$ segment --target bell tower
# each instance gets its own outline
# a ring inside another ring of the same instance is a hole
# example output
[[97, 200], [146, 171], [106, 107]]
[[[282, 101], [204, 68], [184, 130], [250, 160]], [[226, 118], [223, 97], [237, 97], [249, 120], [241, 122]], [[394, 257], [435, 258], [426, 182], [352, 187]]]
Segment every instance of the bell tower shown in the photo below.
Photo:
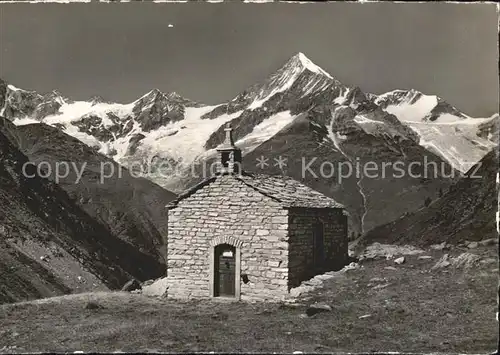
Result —
[[227, 123], [224, 129], [225, 133], [225, 139], [223, 143], [217, 150], [220, 154], [220, 162], [222, 167], [221, 172], [231, 174], [240, 174], [241, 170], [242, 157], [241, 150], [234, 145], [234, 141], [232, 135], [232, 129], [230, 123]]

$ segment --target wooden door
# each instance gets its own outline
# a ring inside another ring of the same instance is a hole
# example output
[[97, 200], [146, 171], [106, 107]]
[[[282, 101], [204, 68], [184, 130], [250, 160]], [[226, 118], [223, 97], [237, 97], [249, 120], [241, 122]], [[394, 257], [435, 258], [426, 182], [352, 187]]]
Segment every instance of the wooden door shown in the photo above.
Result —
[[314, 225], [313, 236], [313, 253], [314, 267], [320, 270], [323, 265], [325, 257], [324, 244], [324, 234], [323, 236], [324, 227], [322, 222], [319, 222]]
[[235, 247], [225, 244], [216, 247], [215, 254], [215, 262], [214, 285], [215, 289], [214, 295], [218, 296], [235, 297], [235, 275], [236, 271], [235, 264]]

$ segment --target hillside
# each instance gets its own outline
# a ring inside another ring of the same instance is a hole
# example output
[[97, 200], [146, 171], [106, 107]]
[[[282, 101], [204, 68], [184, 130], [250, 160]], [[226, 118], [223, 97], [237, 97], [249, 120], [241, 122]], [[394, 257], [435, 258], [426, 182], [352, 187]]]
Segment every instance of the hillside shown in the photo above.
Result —
[[154, 256], [144, 253], [137, 247], [122, 240], [106, 226], [100, 223], [79, 206], [73, 197], [58, 185], [48, 179], [41, 177], [34, 166], [28, 165], [23, 173], [23, 167], [28, 161], [27, 157], [18, 150], [11, 140], [13, 131], [9, 130], [9, 138], [0, 131], [0, 292], [0, 303], [51, 296], [66, 293], [119, 288], [132, 277], [142, 280], [153, 278], [164, 274], [164, 265]]
[[499, 165], [498, 160], [498, 151], [495, 149], [486, 155], [480, 162], [470, 169], [464, 177], [455, 184], [440, 198], [435, 200], [427, 207], [402, 217], [394, 222], [376, 228], [368, 233], [364, 238], [364, 245], [373, 242], [424, 245], [434, 244], [444, 242], [456, 244], [465, 241], [474, 241], [491, 238], [498, 238], [496, 227], [495, 216], [498, 209], [498, 193], [496, 185], [496, 177]]
[[28, 178], [23, 173], [23, 166], [28, 160], [10, 141], [7, 137], [0, 132], [0, 252], [1, 256], [0, 287], [0, 302], [9, 302], [26, 299], [31, 299], [69, 292], [108, 288], [117, 289], [132, 276], [144, 278], [161, 268], [155, 260], [143, 254], [111, 235], [108, 230], [94, 220], [74, 203], [64, 190], [49, 180], [39, 177], [33, 167], [27, 167], [26, 173], [34, 177]]
[[[295, 303], [263, 303], [217, 302], [205, 300], [178, 301], [122, 292], [95, 292], [0, 306], [0, 353], [53, 352], [150, 352], [293, 353], [374, 353], [493, 353], [498, 344], [498, 324], [495, 319], [498, 276], [498, 265], [495, 261], [496, 251], [488, 245], [468, 252], [482, 260], [467, 266], [434, 268], [445, 252], [434, 250], [422, 251], [422, 254], [405, 256], [405, 263], [398, 265], [384, 257], [376, 260], [365, 260], [353, 269], [322, 275], [315, 280], [313, 290], [300, 296]], [[452, 259], [463, 254], [464, 250], [454, 249], [446, 252]], [[315, 315], [313, 305], [318, 305], [319, 310]], [[420, 255], [429, 257], [421, 260]]]
[[[159, 263], [165, 264], [163, 253], [164, 239], [167, 233], [167, 218], [164, 206], [176, 196], [147, 179], [131, 175], [129, 171], [110, 159], [96, 152], [80, 141], [53, 127], [43, 124], [33, 124], [16, 127], [6, 120], [0, 120], [0, 131], [8, 132], [12, 139], [35, 165], [45, 164], [44, 168], [52, 173], [47, 177], [53, 181], [57, 178], [57, 182], [68, 194], [73, 201], [96, 221], [106, 227], [112, 235], [126, 242], [140, 251], [157, 259]], [[56, 177], [57, 164], [59, 164], [60, 176]]]

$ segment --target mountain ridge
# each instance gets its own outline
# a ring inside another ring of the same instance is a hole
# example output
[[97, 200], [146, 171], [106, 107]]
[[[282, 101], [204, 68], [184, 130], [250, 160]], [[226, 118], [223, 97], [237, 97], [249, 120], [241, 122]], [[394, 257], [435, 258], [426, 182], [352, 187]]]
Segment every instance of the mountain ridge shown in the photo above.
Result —
[[[272, 76], [281, 70], [288, 67], [302, 68], [302, 71], [307, 70], [313, 73], [327, 77], [338, 85], [344, 85], [326, 71], [317, 65], [312, 61], [302, 52], [297, 52], [284, 63], [277, 71], [269, 75]], [[369, 92], [364, 93], [369, 97], [371, 101], [378, 101], [379, 104], [383, 102], [387, 103], [389, 94], [400, 93], [404, 95], [426, 95], [422, 92], [413, 88], [401, 88], [391, 90], [380, 94], [376, 94]], [[224, 102], [204, 104], [194, 101], [181, 95], [174, 91], [164, 92], [157, 88], [153, 88], [148, 92], [132, 102], [125, 103], [113, 102], [121, 104], [129, 104], [134, 103], [143, 97], [152, 93], [159, 93], [171, 97], [175, 97], [192, 103], [196, 105], [211, 106], [217, 106], [223, 104]], [[0, 93], [6, 89], [1, 87], [6, 86], [13, 91], [19, 91], [27, 93], [38, 93], [33, 90], [20, 89], [0, 78]], [[441, 105], [449, 107], [454, 110], [459, 117], [471, 117], [460, 111], [440, 97], [435, 95], [429, 95], [435, 97]], [[70, 99], [64, 96], [56, 90], [55, 90], [39, 95], [44, 97], [54, 95], [61, 101], [70, 102], [81, 101]], [[114, 101], [105, 100], [100, 96], [93, 95], [88, 101], [94, 101], [97, 97], [100, 101], [107, 102], [112, 102]], [[0, 115], [2, 115], [3, 111], [0, 111]], [[1, 95], [0, 101], [3, 101]], [[5, 109], [3, 106], [0, 110]]]
[[[299, 52], [264, 80], [247, 88], [227, 102], [211, 106], [200, 104], [172, 93], [166, 94], [154, 89], [129, 104], [74, 102], [59, 106], [55, 114], [50, 110], [43, 116], [35, 101], [24, 105], [22, 97], [29, 99], [32, 95], [20, 95], [20, 100], [2, 98], [0, 89], [0, 107], [8, 107], [10, 119], [19, 126], [29, 123], [42, 122], [60, 129], [122, 165], [139, 169], [150, 179], [167, 189], [178, 193], [188, 186], [178, 172], [189, 172], [191, 165], [214, 160], [217, 146], [223, 141], [225, 124], [231, 123], [236, 142], [245, 156], [254, 157], [256, 151], [269, 155], [274, 152], [258, 147], [267, 146], [283, 131], [292, 130], [294, 125], [303, 126], [299, 121], [305, 119], [317, 126], [315, 136], [322, 139], [313, 141], [313, 148], [326, 144], [334, 150], [344, 145], [351, 146], [349, 159], [353, 160], [357, 151], [380, 153], [392, 162], [400, 158], [407, 163], [427, 154], [434, 160], [449, 164], [456, 170], [464, 172], [467, 162], [475, 163], [496, 144], [490, 140], [497, 136], [498, 126], [494, 118], [478, 121], [463, 114], [442, 100], [416, 91], [395, 91], [380, 95], [365, 93], [358, 87], [343, 84]], [[352, 194], [358, 194], [369, 181], [365, 180], [352, 186]], [[422, 186], [421, 181], [406, 182], [404, 187], [419, 190]], [[294, 150], [289, 143], [282, 152], [293, 151], [296, 156], [303, 153]], [[435, 185], [448, 184], [445, 178], [439, 178]], [[377, 148], [371, 149], [367, 142], [372, 142]], [[303, 137], [309, 137], [309, 132], [304, 132]], [[330, 154], [322, 151], [326, 157]]]

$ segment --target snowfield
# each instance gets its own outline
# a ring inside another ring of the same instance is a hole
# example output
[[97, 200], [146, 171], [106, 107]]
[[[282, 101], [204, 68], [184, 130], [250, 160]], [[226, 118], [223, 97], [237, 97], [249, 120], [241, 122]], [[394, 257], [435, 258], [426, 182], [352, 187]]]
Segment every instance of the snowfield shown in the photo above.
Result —
[[271, 116], [253, 128], [252, 132], [234, 144], [241, 148], [244, 155], [252, 151], [264, 142], [271, 138], [295, 120], [299, 115], [292, 116], [289, 111], [284, 111]]
[[414, 103], [404, 102], [398, 105], [389, 105], [385, 110], [389, 113], [393, 114], [403, 121], [408, 122], [419, 122], [426, 116], [431, 113], [431, 110], [438, 104], [437, 96], [424, 95]]
[[[130, 134], [138, 133], [142, 133], [147, 136], [141, 142], [139, 150], [150, 156], [157, 156], [161, 158], [171, 158], [177, 160], [181, 160], [185, 164], [191, 164], [201, 154], [205, 152], [204, 146], [210, 135], [227, 122], [241, 115], [242, 111], [231, 114], [224, 114], [214, 119], [200, 119], [202, 115], [214, 109], [214, 105], [200, 108], [186, 108], [186, 114], [184, 120], [171, 123], [156, 130], [148, 133], [144, 133], [138, 128], [134, 128]], [[120, 161], [124, 158], [125, 153], [123, 148], [128, 141], [126, 137], [122, 141], [121, 149], [116, 159]]]
[[474, 118], [457, 111], [462, 117], [446, 112], [439, 114], [434, 121], [426, 120], [439, 103], [438, 97], [433, 95], [426, 95], [414, 90], [395, 90], [378, 96], [374, 102], [379, 104], [392, 97], [398, 98], [395, 104], [390, 104], [383, 110], [396, 116], [399, 120], [407, 125], [420, 136], [420, 145], [439, 155], [447, 161], [456, 169], [465, 172], [498, 144], [486, 138], [478, 136], [479, 126], [493, 120], [498, 120], [498, 115], [494, 115], [488, 118]]
[[477, 136], [478, 125], [491, 119], [474, 119], [470, 118], [456, 122], [442, 122], [433, 123], [413, 122], [408, 125], [421, 136], [420, 145], [432, 151], [447, 160], [453, 167], [462, 172], [466, 171], [492, 149], [497, 145], [495, 143], [487, 139]]

